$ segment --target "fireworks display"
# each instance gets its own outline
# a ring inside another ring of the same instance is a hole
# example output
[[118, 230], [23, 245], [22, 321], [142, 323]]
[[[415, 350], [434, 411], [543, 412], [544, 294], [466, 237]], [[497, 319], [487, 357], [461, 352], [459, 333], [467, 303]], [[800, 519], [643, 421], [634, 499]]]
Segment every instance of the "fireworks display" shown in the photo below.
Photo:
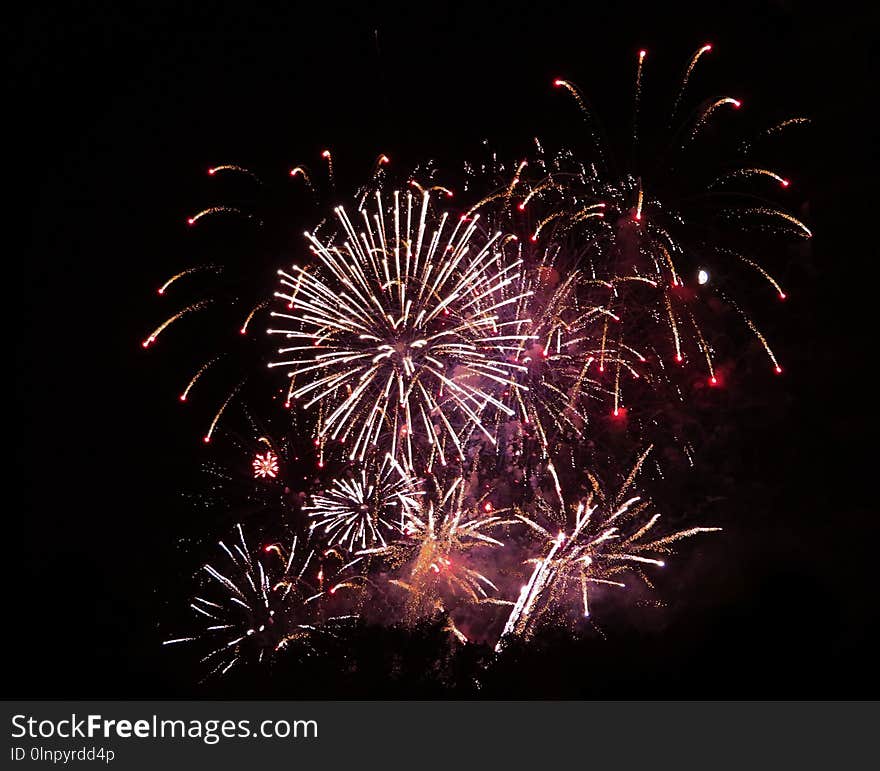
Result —
[[[648, 166], [642, 144], [652, 127], [641, 111], [648, 51], [637, 52], [630, 162], [617, 162], [588, 99], [574, 82], [558, 78], [553, 85], [572, 98], [586, 125], [586, 149], [548, 152], [537, 138], [526, 158], [464, 163], [466, 201], [430, 163], [395, 184], [387, 177], [388, 156], [379, 155], [368, 184], [323, 216], [300, 239], [291, 263], [278, 266], [274, 294], [267, 282], [246, 304], [238, 333], [256, 338], [249, 368], [220, 402], [205, 438], [235, 433], [223, 426], [248, 377], [266, 379], [260, 410], [281, 409], [284, 439], [276, 441], [252, 422], [245, 438], [234, 441], [236, 465], [216, 469], [211, 495], [242, 511], [262, 511], [261, 531], [290, 530], [292, 538], [250, 550], [241, 524], [231, 545], [220, 542], [220, 559], [206, 562], [191, 606], [201, 629], [167, 641], [206, 645], [210, 673], [222, 674], [243, 660], [269, 660], [295, 642], [312, 648], [353, 615], [383, 625], [409, 626], [441, 614], [458, 642], [489, 642], [500, 656], [511, 639], [529, 641], [543, 624], [593, 623], [594, 611], [666, 566], [678, 541], [721, 529], [710, 525], [666, 527], [667, 517], [645, 494], [652, 473], [662, 477], [664, 451], [673, 446], [691, 460], [695, 448], [671, 416], [685, 410], [694, 377], [707, 387], [724, 385], [718, 339], [740, 341], [732, 325], [757, 342], [777, 375], [783, 366], [744, 303], [755, 278], [783, 301], [787, 293], [746, 241], [811, 238], [807, 225], [770, 199], [791, 187], [784, 173], [750, 162], [711, 168], [711, 127], [744, 107], [739, 99], [722, 95], [688, 109], [689, 80], [712, 46], [704, 45], [690, 57], [669, 113], [659, 161]], [[316, 197], [321, 178], [336, 195], [335, 159], [327, 149], [315, 173], [298, 165], [287, 176]], [[223, 218], [260, 219], [240, 208], [217, 205], [189, 217], [189, 224], [205, 229]], [[213, 305], [205, 297], [173, 313], [142, 342], [146, 349], [180, 319]], [[223, 272], [213, 263], [182, 271], [159, 287], [162, 296], [180, 283]], [[225, 163], [207, 173], [264, 185], [251, 171]], [[226, 353], [201, 363], [179, 397], [183, 402]], [[805, 119], [793, 119], [770, 129], [774, 134]]]

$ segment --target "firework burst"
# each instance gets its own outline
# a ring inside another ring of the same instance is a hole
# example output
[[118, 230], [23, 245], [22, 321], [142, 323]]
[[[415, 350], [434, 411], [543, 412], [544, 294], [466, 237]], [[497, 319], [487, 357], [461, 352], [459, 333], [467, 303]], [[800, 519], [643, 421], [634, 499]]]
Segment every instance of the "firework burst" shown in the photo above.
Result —
[[672, 546], [679, 540], [699, 534], [720, 531], [718, 527], [695, 527], [658, 536], [660, 515], [652, 511], [651, 502], [634, 493], [633, 484], [651, 448], [639, 458], [618, 493], [608, 496], [595, 476], [590, 475], [593, 491], [573, 506], [561, 502], [555, 506], [542, 499], [537, 500], [533, 513], [516, 512], [514, 517], [527, 526], [542, 546], [543, 555], [529, 561], [533, 568], [528, 580], [522, 587], [505, 625], [498, 650], [502, 647], [504, 638], [509, 635], [529, 636], [547, 611], [569, 606], [567, 601], [573, 592], [579, 595], [583, 617], [590, 616], [589, 598], [591, 589], [602, 586], [625, 589], [627, 585], [623, 579], [640, 579], [651, 585], [641, 569], [647, 567], [663, 568], [666, 562], [659, 557], [672, 553]]
[[265, 453], [256, 455], [252, 463], [255, 478], [277, 478], [279, 470], [277, 457], [270, 448]]
[[410, 623], [430, 615], [462, 600], [466, 603], [478, 603], [488, 598], [490, 593], [499, 589], [480, 569], [480, 556], [505, 545], [495, 535], [496, 531], [514, 522], [506, 516], [507, 509], [494, 510], [484, 497], [474, 500], [469, 490], [468, 479], [459, 475], [452, 475], [445, 482], [432, 477], [428, 481], [426, 495], [421, 498], [419, 507], [410, 511], [400, 538], [384, 547], [358, 552], [362, 555], [378, 555], [399, 575], [390, 582], [408, 592], [403, 614], [404, 620]]
[[321, 633], [332, 633], [335, 627], [351, 616], [328, 613], [326, 598], [349, 585], [344, 580], [329, 580], [315, 550], [301, 537], [295, 536], [285, 545], [273, 542], [255, 551], [249, 547], [240, 523], [229, 546], [224, 540], [217, 543], [221, 552], [201, 569], [202, 586], [189, 604], [199, 628], [191, 635], [168, 639], [163, 644], [198, 643], [209, 649], [200, 661], [210, 668], [206, 677], [224, 674], [239, 662], [253, 660], [261, 662], [287, 646], [297, 645], [310, 652]]
[[519, 260], [504, 260], [503, 267], [496, 267], [505, 242], [500, 231], [489, 237], [479, 236], [477, 218], [453, 218], [432, 208], [430, 190], [418, 197], [396, 191], [388, 208], [377, 191], [373, 210], [361, 209], [362, 226], [359, 232], [341, 206], [336, 212], [341, 231], [339, 244], [306, 234], [320, 266], [314, 270], [294, 266], [291, 272], [280, 271], [282, 290], [276, 295], [288, 302], [287, 310], [271, 312], [287, 326], [268, 330], [294, 343], [278, 351], [283, 358], [269, 365], [288, 369], [291, 397], [322, 410], [317, 435], [322, 445], [328, 438], [348, 444], [351, 459], [363, 460], [369, 447], [386, 440], [389, 452], [411, 470], [415, 466], [417, 450], [424, 448], [443, 465], [450, 455], [464, 461], [464, 439], [475, 430], [495, 442], [481, 416], [487, 404], [510, 413], [497, 394], [505, 388], [520, 388], [513, 375], [523, 368], [509, 359], [527, 337], [512, 330], [516, 323], [500, 321], [499, 310], [520, 298], [502, 296], [502, 289], [518, 280]]
[[309, 504], [302, 510], [313, 519], [311, 527], [325, 539], [329, 548], [337, 544], [351, 551], [387, 546], [388, 540], [400, 537], [412, 515], [419, 507], [419, 497], [424, 493], [417, 489], [417, 483], [391, 455], [386, 455], [381, 463], [369, 462], [349, 478], [335, 480], [327, 491], [312, 496]]
[[[554, 85], [573, 98], [585, 120], [591, 145], [582, 155], [566, 149], [550, 155], [536, 139], [536, 156], [515, 164], [483, 163], [479, 172], [493, 190], [472, 208], [516, 233], [528, 233], [531, 241], [550, 250], [562, 248], [575, 271], [586, 278], [577, 294], [584, 305], [605, 308], [600, 354], [632, 350], [640, 363], [645, 356], [677, 366], [692, 360], [703, 364], [707, 385], [721, 385], [714, 339], [721, 309], [730, 309], [764, 350], [775, 374], [783, 371], [774, 349], [737, 296], [743, 280], [752, 276], [763, 279], [781, 301], [788, 297], [780, 282], [755, 254], [755, 231], [760, 231], [768, 249], [778, 252], [780, 236], [789, 241], [812, 237], [808, 226], [769, 197], [788, 193], [792, 182], [781, 172], [752, 163], [731, 165], [707, 137], [709, 123], [729, 124], [743, 102], [729, 96], [707, 99], [674, 123], [695, 67], [713, 48], [707, 44], [696, 51], [688, 63], [672, 112], [669, 131], [651, 137], [657, 148], [654, 152], [643, 148], [644, 129], [633, 132], [628, 161], [620, 162], [600, 128], [595, 109], [573, 82], [559, 78]], [[605, 387], [614, 394], [614, 414], [624, 406], [622, 388], [634, 374], [623, 362], [611, 362]], [[638, 119], [642, 77], [648, 52], [641, 50], [637, 59], [634, 115]], [[795, 119], [778, 124], [777, 131], [805, 120]]]

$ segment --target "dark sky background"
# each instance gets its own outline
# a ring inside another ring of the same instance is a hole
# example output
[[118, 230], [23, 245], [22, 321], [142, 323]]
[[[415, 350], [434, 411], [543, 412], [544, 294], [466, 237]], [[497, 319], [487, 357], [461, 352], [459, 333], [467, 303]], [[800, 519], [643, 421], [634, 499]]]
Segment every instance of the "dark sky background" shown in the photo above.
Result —
[[[203, 170], [214, 163], [235, 162], [277, 174], [334, 147], [337, 166], [358, 179], [381, 151], [405, 161], [429, 154], [454, 160], [488, 137], [502, 146], [525, 142], [536, 130], [564, 137], [580, 128], [569, 103], [563, 110], [549, 83], [561, 74], [600, 96], [603, 114], [628, 116], [634, 52], [645, 46], [661, 72], [676, 70], [703, 41], [716, 46], [696, 89], [739, 96], [759, 115], [809, 114], [815, 121], [792, 169], [796, 199], [815, 233], [811, 249], [784, 269], [791, 300], [766, 321], [787, 370], [780, 380], [757, 368], [739, 409], [727, 412], [738, 437], [708, 451], [736, 481], [724, 484], [724, 538], [699, 546], [659, 588], [669, 607], [644, 619], [620, 618], [588, 642], [563, 641], [526, 654], [516, 667], [487, 677], [485, 696], [722, 697], [876, 697], [877, 618], [875, 458], [873, 350], [876, 325], [876, 244], [870, 187], [873, 126], [865, 111], [875, 89], [867, 36], [871, 21], [845, 5], [808, 11], [788, 2], [686, 3], [414, 3], [396, 6], [281, 3], [155, 2], [36, 7], [10, 23], [7, 120], [21, 135], [5, 152], [26, 171], [14, 194], [25, 204], [25, 249], [7, 252], [7, 297], [18, 305], [6, 325], [16, 349], [10, 440], [17, 462], [7, 488], [5, 555], [12, 571], [6, 591], [6, 696], [71, 698], [197, 695], [194, 673], [158, 646], [166, 604], [189, 589], [175, 584], [178, 537], [194, 529], [177, 487], [198, 463], [202, 423], [183, 416], [175, 398], [181, 376], [138, 345], [158, 317], [154, 288], [186, 259], [185, 215], [208, 203]], [[319, 667], [311, 677], [272, 684], [271, 693], [291, 696], [428, 694], [414, 653], [406, 674], [389, 684], [380, 665], [344, 676]], [[234, 693], [259, 696], [265, 684], [255, 683]]]

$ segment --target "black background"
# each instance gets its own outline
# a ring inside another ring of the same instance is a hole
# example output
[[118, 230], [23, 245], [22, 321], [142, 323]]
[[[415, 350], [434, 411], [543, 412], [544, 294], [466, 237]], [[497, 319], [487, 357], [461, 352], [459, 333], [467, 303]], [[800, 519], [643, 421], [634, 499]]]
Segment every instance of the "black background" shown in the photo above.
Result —
[[[482, 692], [487, 696], [858, 697], [876, 695], [876, 523], [874, 443], [876, 280], [869, 99], [874, 93], [866, 14], [854, 7], [816, 8], [785, 2], [607, 4], [581, 3], [356, 4], [107, 2], [37, 7], [9, 23], [7, 123], [18, 137], [5, 149], [10, 165], [23, 167], [22, 183], [9, 189], [28, 211], [6, 231], [25, 225], [25, 249], [8, 251], [7, 330], [16, 348], [10, 442], [16, 457], [5, 508], [7, 674], [15, 697], [138, 697], [200, 694], [192, 671], [158, 646], [166, 602], [177, 599], [176, 539], [193, 528], [175, 488], [198, 458], [201, 425], [183, 417], [174, 397], [181, 376], [138, 345], [156, 320], [155, 287], [185, 260], [185, 216], [205, 204], [204, 169], [228, 161], [281, 173], [329, 145], [357, 179], [381, 151], [405, 161], [425, 154], [454, 159], [487, 137], [504, 145], [549, 125], [558, 134], [576, 126], [570, 111], [560, 111], [549, 83], [561, 74], [601, 94], [608, 112], [628, 116], [633, 53], [643, 46], [672, 72], [705, 40], [716, 46], [699, 88], [740, 95], [748, 110], [813, 117], [809, 140], [789, 176], [816, 236], [801, 262], [785, 270], [792, 299], [769, 322], [787, 371], [780, 380], [761, 370], [736, 417], [737, 440], [724, 446], [738, 482], [726, 488], [724, 539], [700, 546], [676, 577], [659, 586], [669, 607], [645, 621], [622, 620], [584, 643], [563, 639], [523, 654], [515, 667], [489, 675]], [[335, 672], [326, 663], [284, 681], [237, 683], [237, 693], [319, 697], [448, 693], [424, 677], [418, 644], [393, 681], [385, 677], [381, 657], [351, 674]]]

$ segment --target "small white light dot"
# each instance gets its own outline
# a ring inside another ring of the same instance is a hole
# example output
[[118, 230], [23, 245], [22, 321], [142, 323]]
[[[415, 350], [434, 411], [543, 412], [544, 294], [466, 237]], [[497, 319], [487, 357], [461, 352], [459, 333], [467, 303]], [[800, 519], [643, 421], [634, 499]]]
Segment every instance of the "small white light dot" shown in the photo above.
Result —
[[707, 271], [701, 268], [698, 273], [698, 283], [701, 285], [705, 285], [709, 280], [709, 275]]

